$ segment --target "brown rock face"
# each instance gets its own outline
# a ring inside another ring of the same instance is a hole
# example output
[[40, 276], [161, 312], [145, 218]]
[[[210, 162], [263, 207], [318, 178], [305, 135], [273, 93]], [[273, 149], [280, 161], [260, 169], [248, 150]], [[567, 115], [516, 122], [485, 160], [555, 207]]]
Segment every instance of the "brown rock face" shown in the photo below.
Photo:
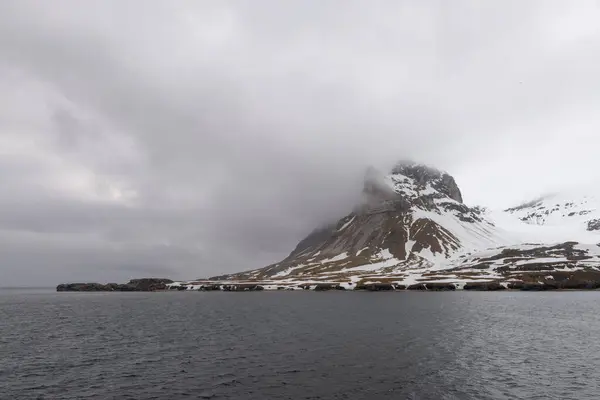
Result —
[[460, 244], [456, 238], [446, 229], [433, 221], [429, 219], [419, 219], [410, 226], [410, 239], [416, 242], [415, 243], [411, 251], [418, 252], [425, 248], [430, 249], [432, 253], [442, 254], [446, 254], [451, 250], [455, 250], [459, 248]]

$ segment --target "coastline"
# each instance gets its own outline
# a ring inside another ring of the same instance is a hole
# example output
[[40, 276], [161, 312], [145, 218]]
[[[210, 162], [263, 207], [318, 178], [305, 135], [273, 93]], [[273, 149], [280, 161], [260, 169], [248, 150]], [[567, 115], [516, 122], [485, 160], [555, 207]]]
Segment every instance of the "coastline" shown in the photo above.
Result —
[[165, 290], [169, 288], [168, 284], [175, 283], [171, 280], [166, 278], [141, 278], [139, 279], [132, 279], [127, 283], [123, 284], [113, 283], [108, 283], [104, 284], [92, 282], [90, 283], [67, 283], [59, 284], [56, 288], [56, 292], [111, 292], [115, 291], [124, 292], [148, 292]]
[[227, 292], [291, 291], [309, 291], [322, 292], [326, 291], [389, 292], [415, 291], [419, 292], [462, 291], [533, 291], [537, 292], [556, 291], [592, 291], [600, 289], [600, 282], [593, 281], [585, 282], [504, 282], [495, 281], [477, 282], [419, 282], [409, 285], [385, 282], [354, 283], [350, 282], [302, 282], [246, 281], [242, 282], [234, 281], [223, 281], [201, 280], [185, 282], [178, 282], [163, 278], [144, 278], [131, 280], [128, 284], [71, 283], [57, 285], [56, 292], [167, 292], [178, 291]]

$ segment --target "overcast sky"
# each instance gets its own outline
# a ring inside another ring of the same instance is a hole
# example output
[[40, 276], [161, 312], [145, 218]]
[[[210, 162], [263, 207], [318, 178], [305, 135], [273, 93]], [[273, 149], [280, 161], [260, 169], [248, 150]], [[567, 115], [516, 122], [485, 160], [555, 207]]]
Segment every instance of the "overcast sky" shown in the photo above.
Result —
[[324, 1], [188, 1], [50, 1], [2, 0], [0, 8], [0, 285], [52, 285], [64, 281], [125, 281], [132, 277], [157, 276], [193, 278], [259, 267], [283, 258], [316, 225], [346, 213], [359, 194], [366, 165], [387, 168], [397, 160], [408, 158], [434, 165], [455, 175], [467, 203], [502, 208], [568, 184], [589, 184], [600, 178], [600, 3], [596, 1]]

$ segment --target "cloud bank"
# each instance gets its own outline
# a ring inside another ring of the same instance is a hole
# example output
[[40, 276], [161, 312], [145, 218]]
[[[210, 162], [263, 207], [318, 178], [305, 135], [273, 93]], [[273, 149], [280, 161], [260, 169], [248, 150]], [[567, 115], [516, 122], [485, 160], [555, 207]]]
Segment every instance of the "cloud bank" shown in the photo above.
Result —
[[315, 226], [346, 213], [359, 197], [364, 169], [369, 165], [386, 169], [400, 159], [416, 159], [446, 170], [455, 176], [467, 202], [502, 208], [565, 185], [584, 185], [598, 180], [600, 78], [596, 70], [600, 62], [600, 9], [597, 2], [505, 1], [496, 3], [383, 1], [368, 5], [360, 1], [235, 1], [206, 2], [114, 1], [55, 1], [51, 3], [6, 0], [0, 3], [0, 205], [0, 285], [41, 285], [73, 280], [121, 281], [146, 275], [193, 278], [263, 266], [284, 257]]

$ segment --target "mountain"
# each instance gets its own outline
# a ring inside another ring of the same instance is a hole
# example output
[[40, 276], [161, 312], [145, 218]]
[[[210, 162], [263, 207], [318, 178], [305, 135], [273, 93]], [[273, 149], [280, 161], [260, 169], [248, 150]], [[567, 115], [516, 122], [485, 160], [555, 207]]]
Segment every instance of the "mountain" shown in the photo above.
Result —
[[411, 162], [400, 162], [387, 175], [371, 168], [365, 174], [362, 203], [336, 223], [316, 229], [300, 242], [287, 258], [273, 265], [250, 271], [210, 278], [217, 281], [248, 282], [263, 282], [268, 286], [289, 288], [308, 283], [317, 286], [326, 282], [346, 289], [378, 284], [421, 289], [445, 287], [450, 288], [520, 288], [581, 287], [600, 286], [600, 197], [572, 191], [565, 194], [552, 194], [500, 212], [466, 205], [455, 179], [447, 173], [425, 165]]
[[584, 240], [589, 239], [598, 241], [600, 234], [600, 196], [577, 190], [572, 190], [565, 193], [553, 193], [516, 207], [504, 211], [516, 217], [521, 221], [527, 224], [548, 227], [544, 231], [550, 234], [555, 233], [566, 234], [573, 237], [578, 237]]

